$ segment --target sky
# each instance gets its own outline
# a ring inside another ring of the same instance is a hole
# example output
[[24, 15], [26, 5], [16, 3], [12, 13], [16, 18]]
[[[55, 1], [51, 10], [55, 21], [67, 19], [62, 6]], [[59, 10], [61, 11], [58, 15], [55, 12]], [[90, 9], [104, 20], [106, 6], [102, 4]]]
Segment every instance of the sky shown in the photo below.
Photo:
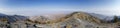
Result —
[[85, 12], [94, 13], [105, 15], [111, 16], [114, 15], [118, 15], [119, 17], [120, 13], [120, 7], [119, 9], [120, 5], [120, 0], [0, 0], [0, 13], [8, 14], [13, 15], [15, 14], [20, 15], [24, 15], [28, 16], [33, 15], [39, 15], [53, 13], [68, 13], [76, 11], [81, 11]]

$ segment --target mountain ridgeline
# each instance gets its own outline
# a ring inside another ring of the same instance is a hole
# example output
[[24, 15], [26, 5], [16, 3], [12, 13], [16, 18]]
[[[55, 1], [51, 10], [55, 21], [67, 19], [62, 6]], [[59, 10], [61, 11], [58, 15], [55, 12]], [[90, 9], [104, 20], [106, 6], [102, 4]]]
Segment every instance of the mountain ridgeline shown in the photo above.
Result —
[[114, 28], [119, 27], [120, 23], [120, 16], [109, 16], [111, 17], [107, 16], [106, 16], [98, 14], [93, 13], [79, 12], [74, 12], [70, 14], [68, 14], [62, 17], [57, 19], [51, 20], [44, 16], [39, 15], [38, 17], [33, 17], [35, 18], [30, 19], [30, 17], [26, 16], [16, 15], [12, 15], [0, 14], [0, 28], [4, 28], [2, 27], [9, 28], [105, 28], [103, 27], [108, 28]]
[[4, 21], [11, 22], [22, 21], [24, 21], [25, 20], [29, 18], [27, 16], [15, 15], [10, 15], [0, 14], [0, 21]]

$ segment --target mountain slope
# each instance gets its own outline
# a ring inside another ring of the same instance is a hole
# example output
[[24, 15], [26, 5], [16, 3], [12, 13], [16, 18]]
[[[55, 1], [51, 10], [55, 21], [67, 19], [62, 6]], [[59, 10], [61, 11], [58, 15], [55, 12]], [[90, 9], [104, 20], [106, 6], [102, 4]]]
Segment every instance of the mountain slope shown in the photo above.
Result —
[[0, 16], [6, 16], [8, 15], [4, 14], [0, 13]]
[[[69, 28], [67, 27], [72, 28], [102, 28], [102, 26], [108, 28], [112, 28], [113, 27], [114, 28], [118, 26], [118, 24], [117, 23], [109, 22], [108, 24], [108, 21], [100, 20], [103, 19], [99, 16], [101, 16], [103, 15], [98, 16], [100, 15], [96, 14], [92, 14], [94, 15], [84, 12], [74, 12], [70, 14], [69, 14], [66, 16], [59, 19], [52, 20], [43, 22], [38, 21], [39, 25], [37, 25], [35, 26], [40, 27], [44, 27], [42, 28], [47, 27], [53, 27], [51, 28], [56, 27], [54, 28], [58, 27], [56, 28], [62, 28], [60, 27], [65, 28]], [[47, 24], [44, 26], [45, 25], [40, 25], [41, 24]], [[98, 17], [96, 17], [97, 15]], [[113, 19], [113, 21], [114, 21], [114, 20]], [[101, 18], [101, 19], [100, 19], [100, 18]]]
[[[9, 26], [14, 27], [16, 26], [17, 28], [20, 28], [21, 26], [25, 28], [27, 27], [27, 28], [30, 27], [31, 28], [31, 27], [35, 27], [35, 28], [116, 28], [116, 27], [119, 27], [120, 24], [119, 20], [117, 20], [118, 18], [114, 18], [114, 20], [105, 21], [104, 19], [108, 18], [109, 19], [110, 18], [103, 15], [99, 15], [100, 14], [86, 13], [86, 12], [74, 12], [65, 16], [65, 17], [61, 17], [62, 18], [54, 19], [54, 20], [50, 20], [47, 17], [39, 16], [38, 17], [35, 17], [35, 20], [34, 21], [31, 21], [32, 19], [30, 20], [28, 19], [28, 17], [25, 16], [21, 16], [21, 15], [5, 15], [5, 16], [2, 16], [0, 17], [0, 21], [4, 21], [7, 20], [8, 22], [11, 22], [11, 24], [9, 24]], [[109, 21], [113, 21], [113, 22], [109, 22]], [[12, 22], [15, 22], [15, 23], [12, 23]], [[1, 20], [2, 18], [3, 20]], [[115, 17], [117, 17], [115, 16]], [[27, 20], [26, 19], [27, 19]], [[108, 22], [109, 22], [109, 23]]]
[[29, 19], [27, 18], [29, 17], [17, 15], [10, 15], [0, 14], [0, 19], [3, 20], [3, 19], [8, 21], [9, 22], [16, 22], [17, 21]]
[[117, 17], [120, 19], [120, 16]]

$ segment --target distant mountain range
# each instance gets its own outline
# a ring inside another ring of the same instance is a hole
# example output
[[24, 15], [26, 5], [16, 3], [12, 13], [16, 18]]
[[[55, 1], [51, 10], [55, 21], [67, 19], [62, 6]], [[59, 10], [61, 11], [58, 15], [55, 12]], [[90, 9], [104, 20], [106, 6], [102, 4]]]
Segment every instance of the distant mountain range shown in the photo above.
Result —
[[113, 20], [114, 16], [107, 16], [99, 14], [91, 13], [89, 13], [90, 15], [98, 18], [102, 20], [107, 20], [105, 21]]
[[[70, 14], [68, 14], [64, 17], [58, 19], [52, 20], [47, 20], [47, 18], [43, 16], [39, 15], [37, 15], [39, 16], [34, 18], [37, 20], [31, 21], [34, 19], [32, 18], [31, 17], [32, 20], [28, 20], [30, 19], [29, 17], [25, 16], [17, 15], [12, 15], [0, 14], [0, 27], [4, 27], [11, 28], [15, 27], [16, 28], [33, 28], [33, 27], [37, 28], [41, 27], [40, 28], [104, 28], [100, 26], [104, 26], [106, 28], [114, 28], [115, 26], [115, 28], [119, 26], [120, 24], [120, 19], [117, 19], [120, 18], [120, 16], [108, 16], [97, 14], [93, 13], [79, 12], [74, 12]], [[4, 21], [9, 21], [7, 23]], [[119, 17], [117, 18], [115, 17]], [[109, 20], [109, 21], [108, 22], [108, 20]], [[19, 21], [20, 21], [20, 22], [19, 23]], [[4, 22], [5, 22], [5, 23], [4, 24]], [[10, 22], [10, 23], [9, 24], [9, 22]], [[14, 22], [14, 23], [13, 24], [13, 22]], [[1, 26], [1, 24], [2, 24], [2, 25]], [[6, 27], [6, 25], [7, 25], [7, 26]], [[53, 27], [53, 26], [54, 26], [55, 27]]]
[[9, 22], [12, 22], [24, 20], [28, 19], [28, 17], [27, 16], [15, 15], [11, 15], [1, 14], [0, 12], [0, 19], [5, 19]]
[[[3, 18], [7, 19], [9, 21], [7, 22], [12, 22], [24, 20], [29, 19], [29, 17], [27, 16], [15, 15], [8, 15], [0, 13], [0, 19]], [[105, 21], [113, 20], [114, 16], [107, 16], [98, 14], [92, 13], [88, 13], [86, 14], [90, 14], [90, 15], [98, 18], [102, 20], [107, 20]], [[120, 18], [120, 16], [117, 17]]]
[[7, 16], [4, 14], [0, 13], [0, 16]]

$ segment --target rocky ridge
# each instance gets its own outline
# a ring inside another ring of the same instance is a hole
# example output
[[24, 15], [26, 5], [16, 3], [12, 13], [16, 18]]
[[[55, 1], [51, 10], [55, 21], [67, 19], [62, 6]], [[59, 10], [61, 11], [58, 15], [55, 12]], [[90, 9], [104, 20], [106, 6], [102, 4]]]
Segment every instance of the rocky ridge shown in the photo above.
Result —
[[[18, 20], [15, 20], [15, 22], [11, 23], [8, 22], [8, 19], [7, 21], [5, 20], [4, 19], [7, 19], [6, 16], [4, 18], [0, 18], [1, 19], [3, 19], [3, 20], [1, 20], [0, 24], [2, 25], [0, 27], [3, 28], [119, 28], [120, 22], [118, 17], [114, 16], [114, 19], [109, 21], [105, 21], [98, 18], [100, 17], [93, 16], [96, 14], [92, 15], [91, 14], [84, 12], [74, 12], [70, 14], [69, 14], [64, 17], [62, 17], [58, 19], [50, 20], [45, 17], [41, 16], [37, 17], [35, 17], [35, 20], [34, 20], [27, 18], [26, 20], [26, 17], [25, 20], [20, 20], [23, 19], [25, 18], [21, 18], [19, 18], [23, 16], [21, 16], [15, 15], [11, 17], [11, 16], [8, 18], [13, 19], [15, 17], [18, 17]], [[15, 19], [16, 19], [17, 18], [15, 18]], [[13, 21], [13, 20], [12, 19], [12, 21]], [[18, 21], [19, 20], [21, 21]], [[4, 21], [6, 22], [3, 22]]]

